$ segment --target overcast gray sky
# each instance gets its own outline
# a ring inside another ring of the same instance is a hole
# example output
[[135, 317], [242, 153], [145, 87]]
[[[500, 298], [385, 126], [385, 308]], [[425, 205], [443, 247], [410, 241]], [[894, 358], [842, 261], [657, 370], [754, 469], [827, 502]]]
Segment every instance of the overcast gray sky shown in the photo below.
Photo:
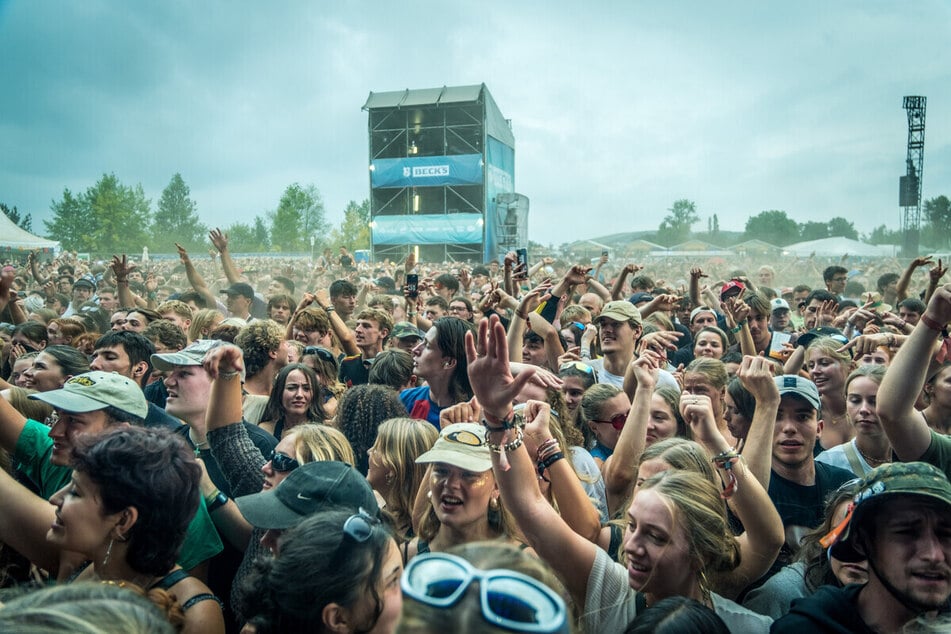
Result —
[[814, 2], [611, 2], [318, 2], [0, 1], [0, 200], [32, 214], [37, 228], [65, 187], [80, 192], [111, 171], [125, 184], [141, 183], [154, 204], [174, 173], [181, 172], [206, 224], [223, 226], [274, 209], [285, 187], [294, 181], [319, 187], [331, 221], [337, 223], [347, 202], [368, 197], [367, 117], [361, 109], [368, 92], [485, 83], [513, 127], [516, 140], [516, 190], [531, 198], [530, 235], [546, 245], [618, 231], [655, 229], [675, 199], [693, 199], [703, 220], [716, 212], [722, 229], [742, 230], [748, 217], [766, 209], [782, 209], [799, 222], [845, 216], [865, 233], [882, 223], [898, 228], [898, 177], [904, 173], [907, 133], [903, 94], [928, 96], [923, 197], [951, 194], [951, 57], [948, 50], [951, 6], [946, 0]]

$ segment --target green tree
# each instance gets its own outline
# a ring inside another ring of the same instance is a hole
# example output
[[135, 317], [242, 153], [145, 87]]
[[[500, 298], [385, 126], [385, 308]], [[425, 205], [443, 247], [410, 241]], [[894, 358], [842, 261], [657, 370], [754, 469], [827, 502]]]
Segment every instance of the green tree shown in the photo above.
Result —
[[335, 228], [331, 234], [330, 243], [339, 246], [345, 246], [350, 251], [358, 249], [366, 249], [370, 247], [370, 231], [369, 226], [370, 220], [369, 199], [364, 199], [362, 203], [358, 204], [351, 199], [344, 211], [344, 217], [338, 228]]
[[757, 239], [779, 246], [784, 246], [799, 241], [799, 227], [796, 222], [788, 217], [786, 211], [776, 210], [765, 210], [754, 216], [750, 217], [747, 221], [744, 233], [744, 239], [748, 240]]
[[196, 209], [196, 204], [190, 197], [190, 190], [179, 173], [176, 173], [162, 193], [152, 224], [153, 248], [159, 252], [175, 252], [175, 242], [181, 243], [190, 251], [204, 247], [208, 228], [200, 222]]
[[21, 215], [17, 207], [15, 206], [11, 208], [4, 203], [0, 202], [0, 212], [4, 213], [11, 221], [22, 229], [28, 232], [32, 232], [32, 214], [28, 213], [24, 216]]
[[900, 231], [887, 229], [886, 225], [882, 224], [874, 229], [865, 239], [869, 243], [874, 245], [891, 244], [902, 244], [902, 235]]
[[320, 193], [314, 185], [303, 187], [296, 182], [286, 188], [281, 198], [277, 210], [271, 215], [271, 241], [274, 248], [289, 251], [309, 250], [311, 236], [319, 237], [327, 234], [329, 227], [326, 221], [324, 207]]
[[253, 224], [235, 222], [224, 230], [229, 237], [229, 248], [233, 253], [246, 252], [262, 252], [270, 249], [270, 238], [266, 219], [259, 215], [254, 218]]
[[[924, 215], [930, 226], [930, 233], [940, 242], [934, 246], [942, 247], [951, 246], [951, 201], [945, 194], [937, 197], [924, 201], [923, 208]], [[943, 239], [937, 237], [943, 235]]]
[[95, 222], [94, 240], [88, 250], [99, 255], [108, 255], [116, 253], [133, 253], [139, 251], [150, 242], [147, 231], [151, 218], [150, 201], [145, 198], [144, 190], [140, 184], [133, 187], [123, 185], [114, 174], [104, 174], [102, 178], [82, 195], [81, 202]]
[[44, 220], [47, 236], [51, 239], [59, 241], [64, 249], [68, 250], [88, 252], [94, 249], [96, 242], [96, 223], [84, 203], [83, 196], [74, 196], [69, 189], [65, 187], [61, 201], [51, 201], [52, 220]]
[[853, 223], [842, 217], [833, 217], [828, 224], [828, 233], [829, 237], [843, 237], [855, 240], [858, 240], [858, 232], [855, 228]]
[[668, 246], [684, 241], [689, 237], [692, 225], [700, 220], [695, 203], [686, 199], [681, 199], [674, 202], [667, 215], [663, 220], [659, 227], [657, 236], [659, 241]]
[[800, 233], [800, 239], [803, 241], [808, 241], [822, 239], [829, 237], [829, 224], [824, 222], [809, 221], [799, 225]]

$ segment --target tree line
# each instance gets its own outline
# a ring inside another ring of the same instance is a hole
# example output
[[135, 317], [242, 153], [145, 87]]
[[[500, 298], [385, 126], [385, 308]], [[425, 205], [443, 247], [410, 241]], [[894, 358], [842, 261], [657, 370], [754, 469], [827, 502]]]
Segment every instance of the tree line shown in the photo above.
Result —
[[[209, 228], [201, 219], [196, 202], [191, 198], [190, 189], [180, 174], [175, 174], [163, 191], [154, 209], [140, 183], [134, 186], [123, 184], [114, 173], [108, 173], [84, 191], [76, 193], [65, 187], [62, 197], [51, 202], [52, 218], [43, 222], [47, 238], [59, 241], [64, 249], [104, 256], [122, 252], [136, 251], [144, 247], [155, 253], [175, 253], [175, 242], [191, 250], [206, 248]], [[235, 252], [308, 252], [330, 246], [344, 246], [351, 250], [369, 247], [369, 200], [348, 202], [342, 222], [334, 228], [328, 221], [322, 197], [316, 186], [293, 183], [285, 188], [274, 209], [259, 214], [249, 221], [236, 220], [222, 229], [229, 235], [230, 248]], [[31, 214], [22, 215], [17, 208], [0, 203], [0, 209], [16, 224], [29, 231], [33, 231]]]
[[[902, 234], [900, 229], [891, 229], [883, 224], [867, 234], [860, 235], [852, 222], [843, 217], [834, 217], [826, 222], [808, 221], [800, 224], [781, 210], [765, 210], [747, 219], [741, 240], [758, 239], [780, 247], [799, 242], [834, 237], [843, 237], [857, 240], [861, 239], [872, 244], [902, 244]], [[701, 219], [695, 203], [687, 199], [681, 199], [674, 202], [653, 236], [644, 238], [669, 247], [693, 237], [715, 240], [720, 232], [717, 214], [708, 217], [707, 232], [696, 232], [692, 229]], [[922, 206], [921, 227], [921, 246], [927, 248], [951, 248], [951, 200], [943, 195], [925, 201]]]

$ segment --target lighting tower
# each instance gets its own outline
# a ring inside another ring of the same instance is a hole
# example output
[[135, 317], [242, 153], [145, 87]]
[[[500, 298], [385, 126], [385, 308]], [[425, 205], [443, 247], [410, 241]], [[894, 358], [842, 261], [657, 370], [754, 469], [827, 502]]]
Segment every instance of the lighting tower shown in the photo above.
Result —
[[910, 258], [917, 257], [919, 242], [921, 206], [921, 183], [922, 175], [926, 106], [927, 98], [923, 96], [904, 96], [903, 107], [907, 112], [908, 124], [908, 134], [906, 164], [906, 175], [900, 178], [899, 204], [902, 209], [903, 257]]

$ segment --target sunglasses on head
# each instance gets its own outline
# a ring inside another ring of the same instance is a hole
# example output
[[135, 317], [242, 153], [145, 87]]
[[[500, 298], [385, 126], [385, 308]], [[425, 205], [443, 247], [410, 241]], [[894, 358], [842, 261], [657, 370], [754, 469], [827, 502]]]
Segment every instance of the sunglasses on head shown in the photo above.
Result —
[[405, 596], [431, 607], [447, 609], [466, 597], [468, 589], [474, 581], [478, 582], [481, 613], [487, 623], [510, 631], [552, 634], [569, 631], [565, 602], [551, 589], [537, 580], [520, 573], [505, 569], [480, 570], [459, 556], [443, 553], [417, 555], [408, 564], [401, 579], [401, 588]]
[[559, 366], [559, 372], [568, 370], [573, 369], [583, 372], [587, 374], [594, 374], [594, 369], [590, 366], [586, 364], [579, 361], [570, 361], [564, 363]]
[[381, 524], [380, 520], [370, 515], [366, 510], [361, 507], [358, 513], [352, 515], [344, 522], [343, 531], [345, 538], [350, 540], [355, 543], [365, 543], [370, 537], [374, 528]]
[[269, 458], [269, 461], [274, 471], [279, 472], [288, 472], [297, 469], [300, 465], [297, 460], [274, 450]]
[[598, 420], [592, 419], [592, 422], [599, 423], [604, 423], [611, 424], [615, 430], [622, 430], [626, 422], [629, 412], [622, 413], [618, 413], [609, 420]]
[[318, 346], [306, 346], [303, 351], [303, 355], [315, 355], [324, 361], [334, 363], [335, 359], [332, 353], [325, 348]]

